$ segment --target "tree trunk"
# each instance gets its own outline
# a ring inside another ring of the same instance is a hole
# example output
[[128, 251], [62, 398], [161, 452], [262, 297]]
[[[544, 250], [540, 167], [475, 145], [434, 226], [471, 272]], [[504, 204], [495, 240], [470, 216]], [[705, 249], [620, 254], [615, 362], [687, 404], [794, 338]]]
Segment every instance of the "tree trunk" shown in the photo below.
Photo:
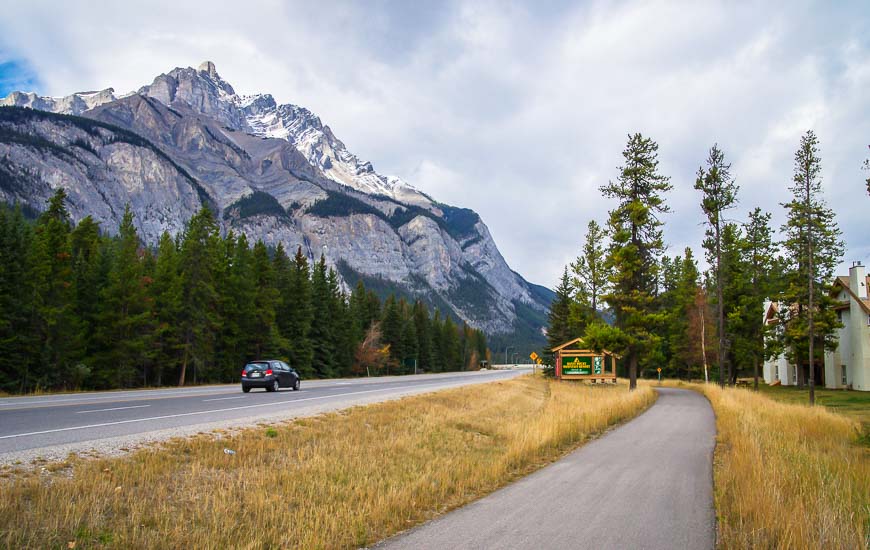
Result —
[[630, 381], [629, 389], [632, 391], [636, 389], [637, 385], [637, 370], [638, 360], [636, 354], [632, 353], [629, 358], [629, 383]]
[[700, 307], [701, 323], [701, 341], [702, 359], [704, 371], [704, 376], [705, 384], [709, 383], [708, 372], [708, 366], [706, 354], [705, 336], [706, 330], [705, 317], [704, 313], [705, 303]]
[[759, 367], [757, 358], [755, 354], [753, 354], [752, 359], [753, 359], [754, 375], [754, 391], [758, 391], [759, 377]]
[[[720, 377], [720, 386], [724, 387], [725, 383], [724, 372], [725, 353], [724, 314], [723, 293], [722, 288], [721, 265], [721, 238], [718, 218], [715, 226], [716, 252], [717, 305], [718, 325], [718, 357]], [[729, 371], [729, 380], [730, 378], [730, 369]]]
[[806, 192], [807, 214], [808, 218], [807, 223], [808, 268], [808, 288], [809, 292], [808, 301], [808, 327], [809, 349], [808, 353], [809, 361], [809, 399], [810, 405], [814, 405], [815, 399], [815, 382], [814, 367], [815, 363], [814, 348], [814, 329], [813, 300], [814, 296], [813, 257], [812, 224], [812, 214], [810, 200], [810, 186], [809, 177], [805, 177], [806, 185]]
[[184, 386], [185, 382], [185, 378], [188, 359], [189, 339], [188, 339], [185, 344], [182, 364], [180, 374], [179, 382], [178, 386]]

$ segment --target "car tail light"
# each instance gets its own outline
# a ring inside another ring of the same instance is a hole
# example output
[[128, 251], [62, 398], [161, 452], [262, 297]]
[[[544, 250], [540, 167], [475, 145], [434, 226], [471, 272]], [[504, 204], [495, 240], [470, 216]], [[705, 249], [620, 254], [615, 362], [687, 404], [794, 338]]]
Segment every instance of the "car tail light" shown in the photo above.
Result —
[[266, 376], [272, 375], [273, 373], [272, 369], [267, 369], [265, 373]]
[[246, 373], [246, 370], [243, 369], [240, 376], [245, 377]]

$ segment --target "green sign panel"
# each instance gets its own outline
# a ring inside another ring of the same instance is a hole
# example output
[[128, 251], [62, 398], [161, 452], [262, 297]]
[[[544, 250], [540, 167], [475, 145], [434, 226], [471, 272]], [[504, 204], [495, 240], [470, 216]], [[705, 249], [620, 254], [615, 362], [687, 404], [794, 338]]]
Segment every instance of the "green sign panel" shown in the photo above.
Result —
[[600, 356], [595, 357], [567, 357], [563, 358], [562, 370], [562, 374], [575, 374], [580, 375], [603, 374], [604, 358]]

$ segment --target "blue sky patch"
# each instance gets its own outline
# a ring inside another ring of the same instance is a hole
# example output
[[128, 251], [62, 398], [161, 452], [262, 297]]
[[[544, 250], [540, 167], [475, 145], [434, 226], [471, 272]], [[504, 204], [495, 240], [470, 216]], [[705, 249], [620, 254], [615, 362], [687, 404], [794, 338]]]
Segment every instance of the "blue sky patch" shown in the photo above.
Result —
[[19, 60], [12, 60], [8, 61], [0, 61], [0, 97], [4, 97], [13, 91], [32, 91], [36, 90], [39, 84], [38, 78], [34, 71], [24, 62]]

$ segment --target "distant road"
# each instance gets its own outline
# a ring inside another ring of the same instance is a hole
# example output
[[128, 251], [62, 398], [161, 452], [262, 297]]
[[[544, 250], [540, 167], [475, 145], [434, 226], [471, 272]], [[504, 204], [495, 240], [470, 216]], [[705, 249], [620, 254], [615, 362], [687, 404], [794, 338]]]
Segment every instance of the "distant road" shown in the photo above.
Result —
[[713, 549], [715, 542], [715, 517], [712, 492], [712, 456], [715, 440], [715, 417], [708, 401], [697, 392], [661, 387], [658, 401], [644, 414], [597, 440], [591, 442], [559, 461], [480, 500], [376, 546], [380, 549], [644, 549], [680, 550]]
[[239, 384], [216, 386], [0, 398], [0, 463], [37, 457], [62, 458], [70, 451], [80, 452], [92, 449], [107, 452], [139, 443], [216, 428], [255, 425], [260, 421], [306, 415], [446, 388], [511, 378], [529, 371], [491, 371], [357, 379], [303, 381], [300, 392], [287, 389], [272, 394], [258, 389], [243, 395]]

